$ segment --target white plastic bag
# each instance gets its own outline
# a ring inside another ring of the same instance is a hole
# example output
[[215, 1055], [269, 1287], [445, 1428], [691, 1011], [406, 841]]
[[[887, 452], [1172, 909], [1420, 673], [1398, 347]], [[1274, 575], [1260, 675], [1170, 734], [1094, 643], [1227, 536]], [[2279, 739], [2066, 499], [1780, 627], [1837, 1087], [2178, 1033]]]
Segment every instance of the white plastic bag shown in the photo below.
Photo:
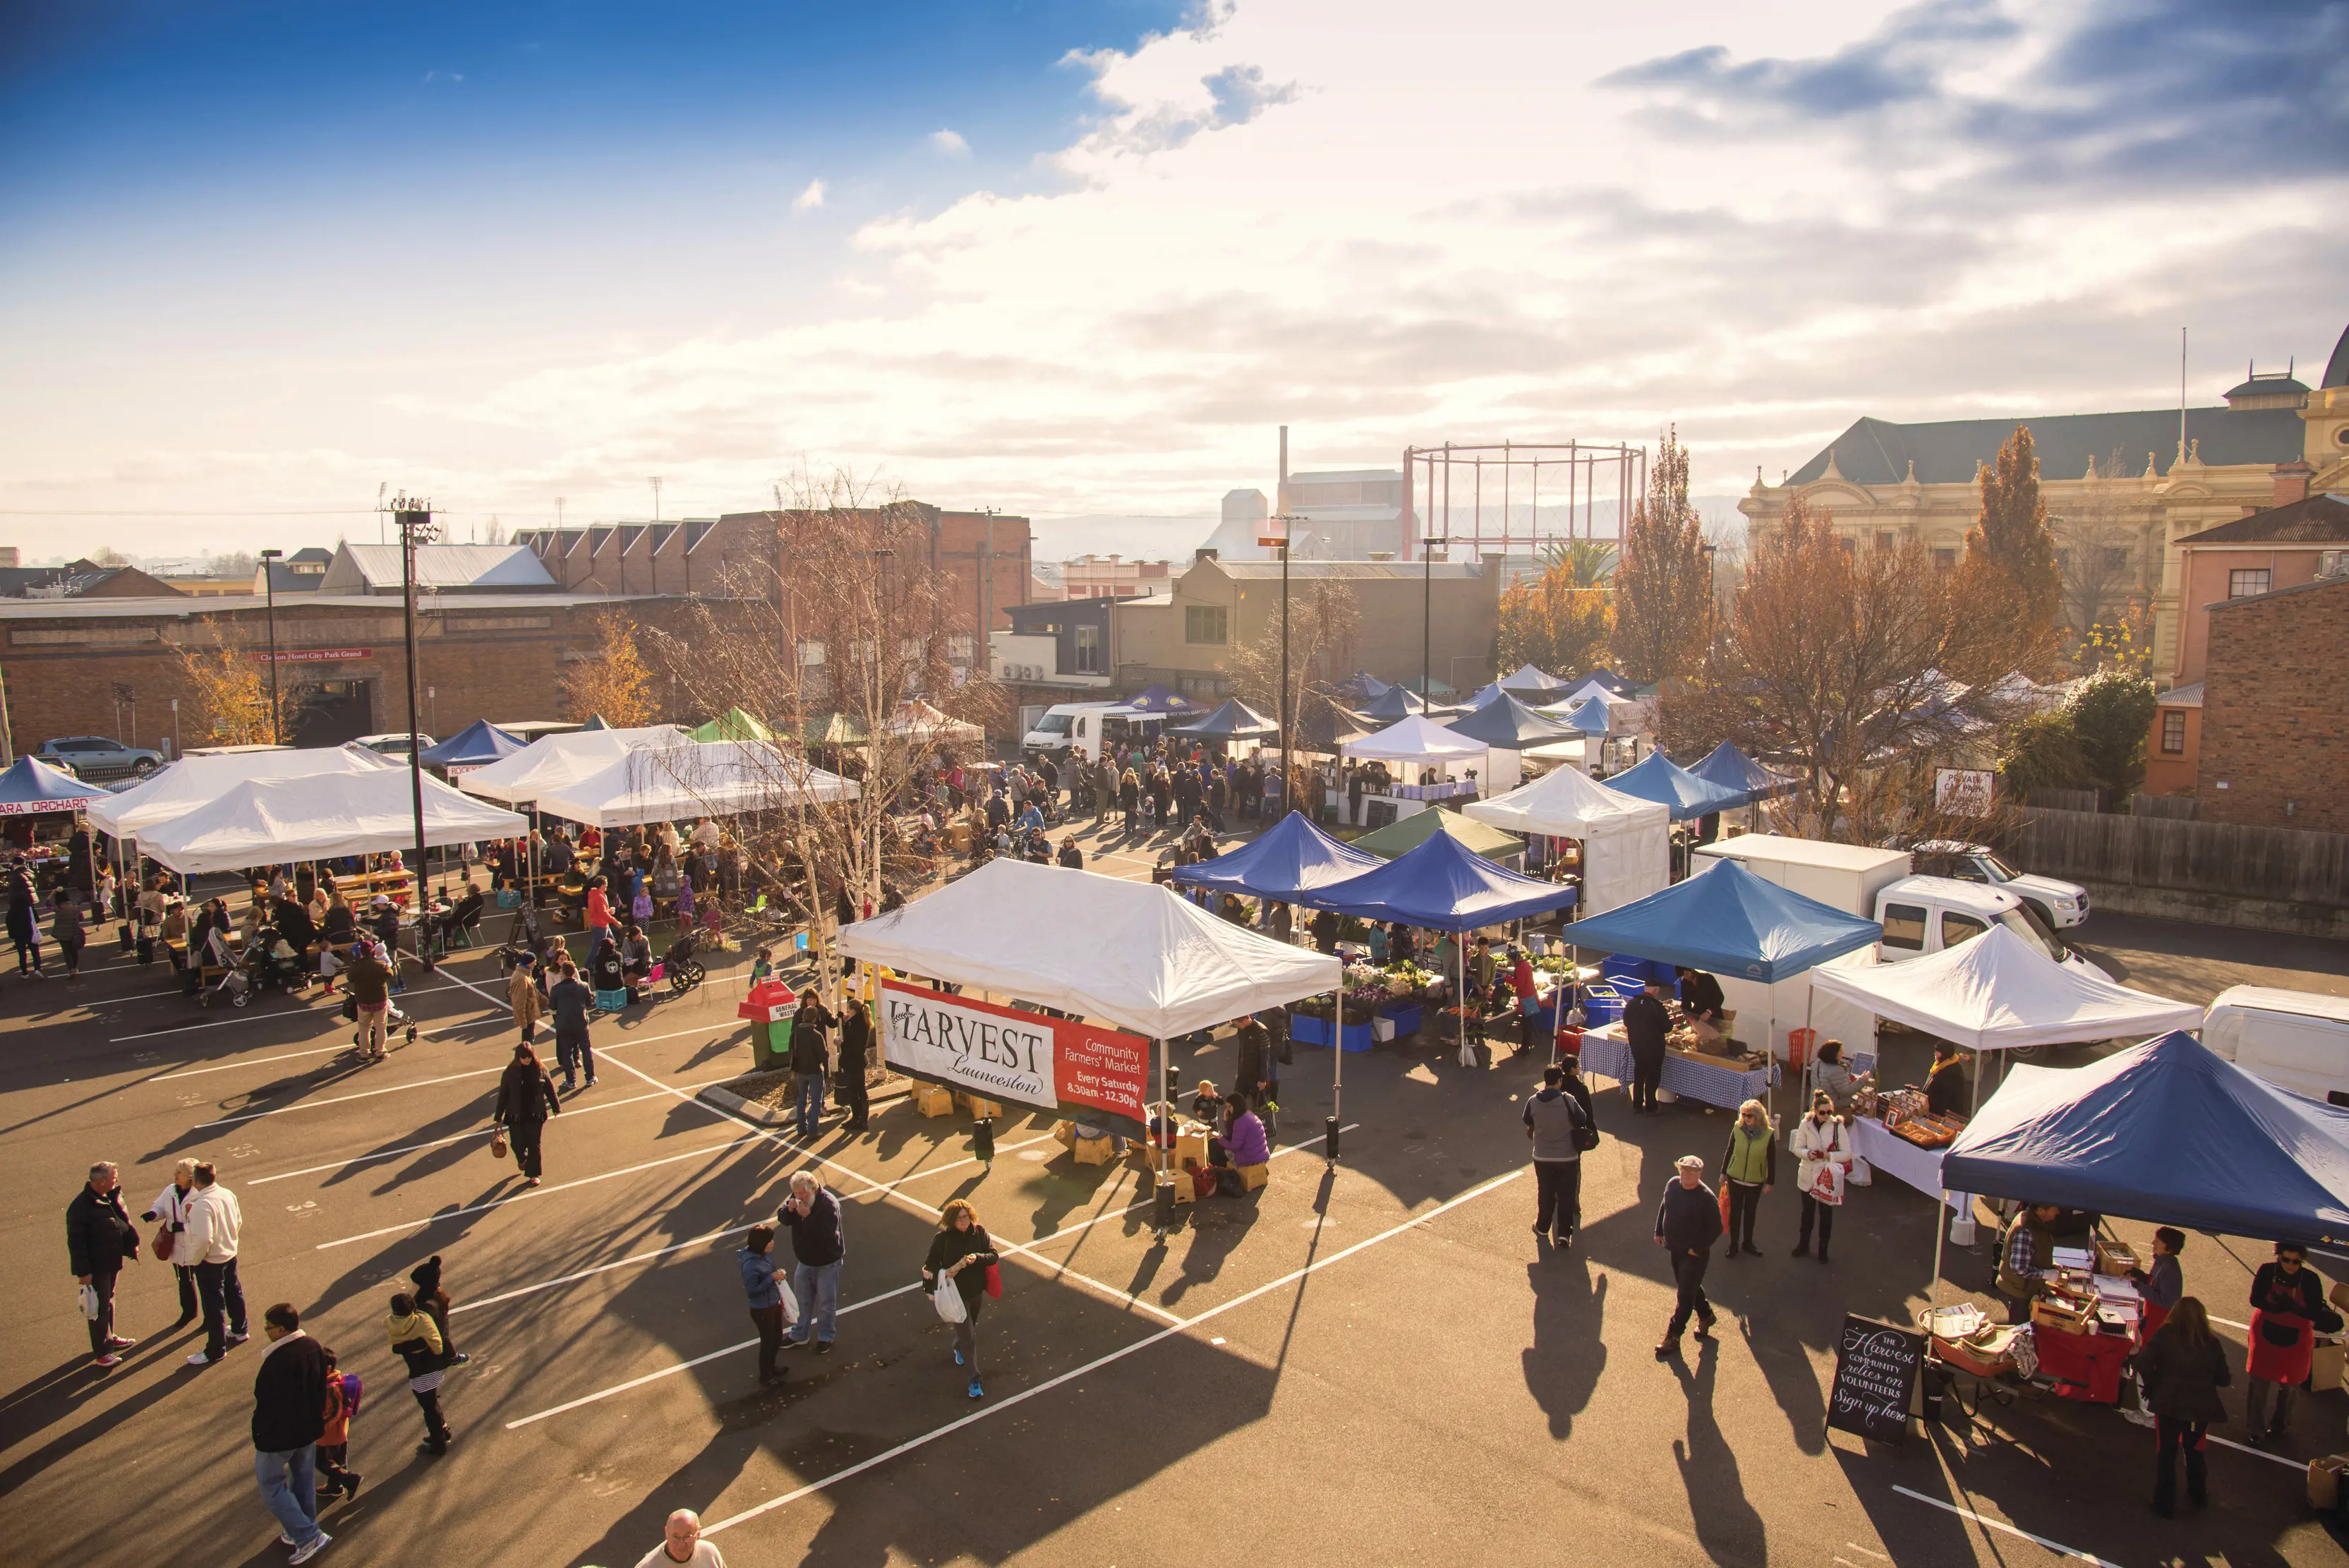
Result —
[[940, 1318], [946, 1323], [958, 1324], [965, 1323], [968, 1317], [967, 1308], [954, 1280], [942, 1274], [938, 1280], [934, 1297], [934, 1303]]
[[788, 1328], [799, 1322], [800, 1309], [793, 1292], [785, 1279], [778, 1275], [774, 1282], [778, 1290], [781, 1324]]
[[95, 1321], [99, 1314], [99, 1297], [93, 1284], [84, 1284], [78, 1287], [78, 1303], [82, 1316], [87, 1320]]
[[1854, 1155], [1846, 1176], [1847, 1185], [1854, 1187], [1872, 1186], [1873, 1168], [1864, 1158]]

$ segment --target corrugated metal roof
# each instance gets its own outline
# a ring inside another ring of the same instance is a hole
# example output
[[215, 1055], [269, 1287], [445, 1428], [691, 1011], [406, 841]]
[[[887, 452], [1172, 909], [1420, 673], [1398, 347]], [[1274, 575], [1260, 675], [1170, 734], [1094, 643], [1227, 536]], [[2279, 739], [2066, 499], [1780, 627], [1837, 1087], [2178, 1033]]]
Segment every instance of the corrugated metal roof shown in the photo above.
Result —
[[[433, 588], [523, 588], [557, 586], [537, 556], [526, 545], [428, 545], [416, 549], [416, 581], [419, 587]], [[400, 547], [388, 545], [344, 544], [321, 582], [321, 592], [344, 593], [398, 588], [403, 580]]]
[[[261, 611], [266, 607], [262, 596], [236, 596], [25, 600], [0, 598], [0, 620], [34, 620], [72, 618], [186, 619], [243, 610]], [[495, 609], [545, 609], [673, 597], [648, 593], [616, 594], [542, 592], [468, 594], [460, 598], [424, 598], [419, 607], [428, 613], [462, 614]], [[336, 595], [305, 593], [297, 602], [300, 608], [326, 606], [397, 614], [400, 601], [395, 595]], [[282, 598], [276, 606], [282, 616], [291, 607]]]

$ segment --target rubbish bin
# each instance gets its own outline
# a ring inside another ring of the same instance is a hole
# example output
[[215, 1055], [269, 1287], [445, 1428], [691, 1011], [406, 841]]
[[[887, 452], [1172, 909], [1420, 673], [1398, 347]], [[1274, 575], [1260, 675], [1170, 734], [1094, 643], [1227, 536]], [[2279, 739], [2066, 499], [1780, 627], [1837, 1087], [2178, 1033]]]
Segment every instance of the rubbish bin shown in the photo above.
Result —
[[754, 1070], [761, 1071], [783, 1069], [788, 1066], [791, 1059], [791, 1041], [793, 1021], [787, 1019], [753, 1028]]

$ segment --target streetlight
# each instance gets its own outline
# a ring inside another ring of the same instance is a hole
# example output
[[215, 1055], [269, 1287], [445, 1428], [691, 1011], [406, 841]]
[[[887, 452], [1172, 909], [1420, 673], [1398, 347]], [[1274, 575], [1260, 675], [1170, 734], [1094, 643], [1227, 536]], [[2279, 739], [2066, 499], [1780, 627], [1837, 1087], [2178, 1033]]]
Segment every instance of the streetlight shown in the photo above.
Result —
[[264, 585], [270, 672], [271, 722], [273, 744], [282, 744], [277, 649], [274, 639], [274, 563], [283, 557], [283, 550], [268, 549], [260, 552], [261, 572]]
[[393, 503], [394, 520], [400, 536], [409, 749], [409, 753], [416, 855], [414, 871], [416, 885], [414, 913], [419, 924], [419, 958], [422, 960], [421, 923], [427, 901], [424, 831], [417, 678], [418, 643], [416, 619], [415, 556], [419, 547], [439, 537], [429, 501], [402, 496]]
[[1423, 573], [1423, 684], [1421, 692], [1423, 711], [1432, 705], [1432, 569], [1433, 549], [1439, 545], [1448, 545], [1448, 537], [1428, 537], [1422, 540]]
[[1278, 701], [1278, 716], [1281, 758], [1281, 815], [1284, 819], [1291, 808], [1293, 798], [1291, 745], [1290, 602], [1289, 552], [1293, 524], [1302, 519], [1285, 514], [1272, 514], [1258, 524], [1258, 545], [1278, 547], [1281, 565], [1281, 676]]

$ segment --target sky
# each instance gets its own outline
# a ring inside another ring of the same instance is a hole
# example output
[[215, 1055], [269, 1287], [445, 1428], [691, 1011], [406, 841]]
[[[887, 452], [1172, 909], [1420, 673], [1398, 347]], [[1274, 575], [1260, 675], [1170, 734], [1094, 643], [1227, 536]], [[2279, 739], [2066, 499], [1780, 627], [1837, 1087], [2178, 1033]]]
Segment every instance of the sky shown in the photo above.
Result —
[[881, 7], [718, 0], [694, 5], [87, 1], [0, 9], [0, 535], [35, 558], [95, 547], [160, 556], [373, 537], [381, 487], [431, 496], [453, 533], [650, 516], [707, 515], [766, 504], [797, 475], [843, 468], [874, 489], [1036, 516], [1044, 552], [1186, 553], [1226, 489], [1272, 487], [1277, 425], [1289, 424], [1295, 468], [1395, 466], [1403, 446], [1453, 441], [1686, 441], [1701, 493], [1730, 494], [1798, 464], [1860, 414], [1909, 420], [2170, 406], [2178, 399], [2179, 327], [2191, 327], [2189, 400], [2211, 404], [2250, 362], [2321, 368], [2349, 312], [2349, 0], [2062, 0], [1632, 6], [1463, 0], [1438, 8], [1394, 0], [910, 0]]

